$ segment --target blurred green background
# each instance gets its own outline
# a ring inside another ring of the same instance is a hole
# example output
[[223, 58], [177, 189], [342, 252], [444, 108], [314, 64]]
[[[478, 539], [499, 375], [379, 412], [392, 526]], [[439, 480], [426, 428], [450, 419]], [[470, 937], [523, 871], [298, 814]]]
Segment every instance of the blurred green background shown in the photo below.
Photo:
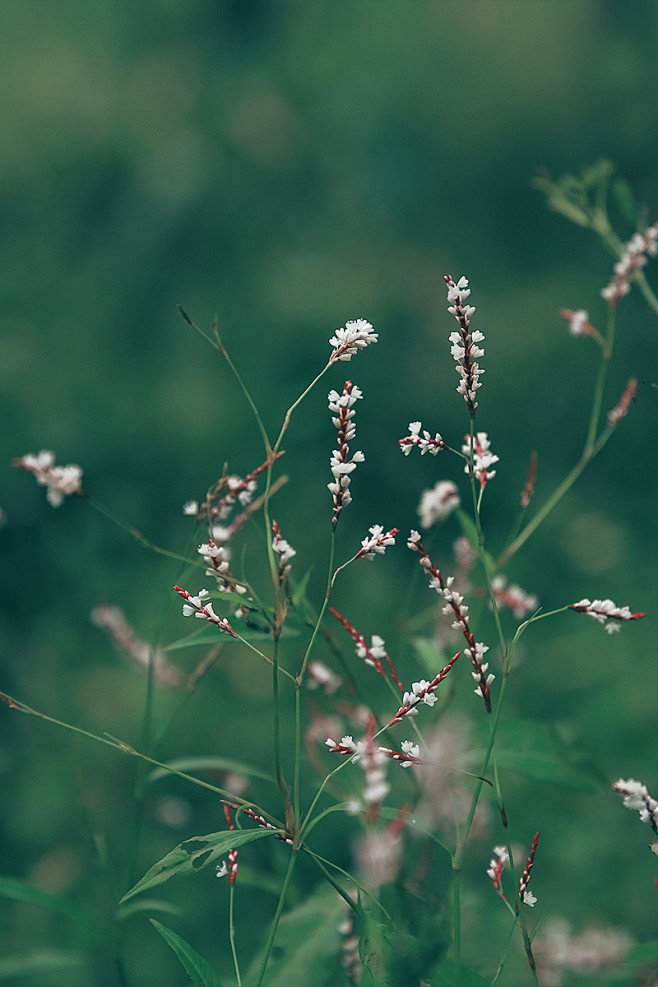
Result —
[[[227, 464], [242, 476], [262, 461], [257, 432], [227, 367], [175, 312], [179, 302], [203, 328], [219, 315], [223, 338], [273, 433], [288, 406], [327, 359], [329, 335], [349, 318], [366, 317], [380, 334], [379, 343], [326, 378], [295, 420], [285, 444], [291, 483], [277, 498], [275, 514], [296, 550], [299, 574], [313, 565], [315, 590], [323, 586], [329, 524], [328, 457], [335, 441], [324, 398], [349, 375], [362, 389], [356, 446], [367, 453], [339, 533], [345, 557], [373, 522], [410, 529], [421, 490], [443, 477], [462, 481], [450, 460], [403, 460], [395, 446], [415, 418], [456, 444], [468, 425], [449, 351], [443, 274], [468, 275], [487, 344], [478, 420], [502, 462], [486, 496], [485, 520], [494, 550], [507, 536], [532, 449], [539, 450], [538, 502], [548, 494], [580, 454], [595, 367], [594, 345], [569, 337], [558, 309], [584, 307], [601, 327], [606, 313], [598, 293], [609, 277], [612, 260], [592, 235], [549, 212], [530, 180], [539, 169], [576, 172], [603, 156], [614, 161], [653, 221], [658, 217], [658, 3], [610, 0], [236, 0], [140, 3], [4, 0], [0, 7], [0, 80], [3, 114], [0, 172], [2, 311], [0, 503], [3, 509], [2, 689], [51, 715], [138, 744], [146, 681], [89, 622], [89, 611], [100, 599], [122, 606], [142, 637], [166, 642], [184, 633], [171, 587], [181, 574], [175, 563], [150, 553], [79, 500], [53, 511], [32, 479], [10, 467], [11, 458], [46, 447], [85, 468], [84, 489], [162, 546], [185, 552], [191, 529], [180, 505], [202, 495]], [[542, 830], [542, 856], [534, 877], [543, 915], [626, 926], [639, 940], [655, 935], [655, 863], [646, 851], [649, 835], [606, 788], [618, 775], [640, 777], [656, 794], [656, 649], [653, 615], [610, 639], [591, 622], [568, 614], [528, 634], [510, 708], [558, 727], [595, 767], [603, 784], [592, 793], [507, 779], [510, 815], [520, 841]], [[105, 844], [119, 887], [130, 855], [134, 763], [3, 707], [1, 714], [2, 827], [0, 870], [103, 911], [115, 899], [95, 861]], [[643, 386], [629, 420], [507, 572], [548, 609], [588, 595], [655, 611], [656, 390]], [[232, 657], [179, 718], [162, 756], [233, 751], [268, 767], [267, 681], [261, 706], [248, 705], [245, 676]], [[413, 566], [401, 548], [341, 584], [336, 602], [366, 633], [379, 632], [404, 653], [397, 617]], [[603, 408], [614, 406], [629, 376], [656, 381], [656, 320], [636, 293], [619, 308], [618, 343]], [[169, 890], [185, 917], [168, 921], [225, 971], [225, 894], [209, 875]], [[0, 930], [7, 955], [78, 946], [86, 940], [64, 919], [24, 904], [4, 902]], [[178, 829], [152, 809], [137, 873], [186, 836], [223, 827], [216, 802], [177, 783], [158, 783], [179, 797], [188, 815]], [[173, 957], [140, 914], [129, 921], [127, 951], [131, 986], [184, 983]], [[93, 971], [32, 973], [31, 984], [117, 984], [100, 946]], [[495, 830], [471, 855], [474, 879], [482, 880]], [[432, 542], [445, 565], [457, 530], [452, 521]], [[272, 899], [257, 897], [243, 908], [269, 911]], [[199, 658], [180, 651], [186, 671]], [[429, 601], [418, 585], [418, 608]]]

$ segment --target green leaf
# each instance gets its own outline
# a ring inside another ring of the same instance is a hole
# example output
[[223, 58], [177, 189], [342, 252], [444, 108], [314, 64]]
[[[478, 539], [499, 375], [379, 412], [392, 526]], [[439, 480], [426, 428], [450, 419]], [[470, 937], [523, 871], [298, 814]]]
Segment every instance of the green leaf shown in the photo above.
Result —
[[181, 937], [154, 919], [150, 919], [151, 924], [175, 953], [196, 987], [222, 987], [222, 983], [206, 960], [189, 944]]
[[84, 957], [79, 953], [54, 950], [44, 950], [27, 956], [17, 957], [7, 957], [0, 959], [0, 980], [5, 980], [31, 976], [41, 973], [51, 974], [55, 970], [69, 969], [83, 965]]
[[594, 768], [575, 752], [570, 744], [561, 739], [557, 731], [548, 724], [520, 719], [510, 719], [500, 723], [496, 738], [495, 755], [499, 769], [512, 771], [525, 777], [540, 781], [550, 782], [571, 789], [594, 791], [598, 787]]
[[183, 914], [183, 910], [179, 906], [163, 900], [151, 898], [147, 898], [137, 901], [132, 899], [130, 902], [120, 906], [117, 911], [117, 916], [120, 921], [124, 921], [136, 913], [146, 911], [157, 911], [164, 912], [178, 917]]
[[[220, 642], [227, 644], [239, 644], [240, 640], [222, 632], [214, 625], [208, 625], [205, 620], [201, 628], [171, 643], [165, 647], [164, 651], [173, 651], [199, 645], [211, 645]], [[235, 629], [242, 639], [250, 642], [259, 641], [271, 641], [271, 632], [247, 628], [241, 628], [236, 621]], [[297, 637], [304, 631], [301, 627], [289, 627], [285, 624], [280, 635], [282, 639]]]
[[631, 225], [635, 226], [639, 213], [639, 209], [635, 201], [632, 189], [628, 182], [618, 177], [612, 184], [612, 195], [619, 210], [624, 217]]
[[[271, 776], [256, 768], [235, 760], [218, 756], [198, 756], [176, 759], [166, 762], [172, 770], [187, 773], [194, 771], [216, 771], [237, 773], [271, 782], [275, 781]], [[172, 773], [163, 768], [158, 768], [153, 770], [149, 776], [149, 781], [153, 782], [164, 777], [170, 777]]]
[[308, 599], [308, 585], [314, 567], [310, 567], [301, 579], [294, 584], [291, 598], [293, 607], [298, 610], [309, 620], [315, 621], [317, 615], [315, 610]]
[[0, 877], [0, 896], [36, 905], [45, 909], [63, 914], [84, 925], [89, 926], [94, 924], [89, 912], [64, 897], [57, 895], [34, 886], [23, 880], [5, 877]]
[[224, 831], [190, 839], [182, 843], [150, 868], [141, 880], [122, 897], [120, 904], [137, 894], [163, 883], [176, 876], [184, 876], [196, 873], [225, 854], [231, 849], [237, 849], [257, 841], [280, 834], [280, 830], [256, 829], [250, 830]]
[[[336, 982], [341, 942], [339, 927], [341, 920], [347, 912], [347, 906], [337, 894], [324, 885], [320, 885], [301, 905], [294, 908], [281, 919], [272, 956], [268, 965], [265, 981], [268, 987], [288, 987], [295, 984], [311, 984], [315, 987], [332, 987]], [[261, 960], [259, 956], [255, 968]]]
[[444, 987], [488, 987], [490, 981], [484, 979], [481, 975], [471, 968], [465, 967], [458, 968], [453, 960], [449, 958], [445, 958], [438, 967], [433, 969], [432, 975], [429, 979], [431, 983], [435, 983]]

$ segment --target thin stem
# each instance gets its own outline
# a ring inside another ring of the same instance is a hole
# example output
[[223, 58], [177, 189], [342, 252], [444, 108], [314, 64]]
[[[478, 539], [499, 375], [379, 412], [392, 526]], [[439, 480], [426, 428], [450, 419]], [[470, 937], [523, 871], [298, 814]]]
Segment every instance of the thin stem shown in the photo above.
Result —
[[583, 450], [579, 460], [538, 511], [506, 548], [497, 561], [498, 568], [505, 564], [521, 547], [535, 531], [580, 476], [590, 461], [600, 450], [607, 441], [614, 429], [608, 425], [602, 432], [597, 440], [596, 436], [607, 369], [611, 358], [614, 341], [615, 319], [615, 310], [611, 308], [609, 312], [607, 332], [601, 352], [600, 360], [593, 392], [589, 424]]
[[267, 942], [264, 951], [256, 981], [256, 987], [262, 987], [267, 965], [270, 957], [278, 927], [285, 903], [286, 898], [297, 858], [297, 853], [294, 849], [291, 853], [287, 871], [284, 880], [276, 910], [270, 929]]
[[219, 795], [245, 808], [252, 808], [274, 825], [278, 829], [285, 830], [283, 823], [255, 803], [241, 798], [233, 793], [170, 766], [137, 750], [127, 743], [109, 735], [98, 735], [84, 729], [57, 719], [33, 708], [5, 693], [0, 693], [0, 699], [16, 711], [35, 716], [46, 721], [109, 747], [121, 753], [138, 758], [155, 767], [161, 768], [168, 773]]
[[233, 962], [237, 983], [237, 987], [242, 987], [240, 971], [236, 948], [235, 939], [234, 908], [234, 900], [235, 886], [231, 883], [229, 894], [229, 939]]

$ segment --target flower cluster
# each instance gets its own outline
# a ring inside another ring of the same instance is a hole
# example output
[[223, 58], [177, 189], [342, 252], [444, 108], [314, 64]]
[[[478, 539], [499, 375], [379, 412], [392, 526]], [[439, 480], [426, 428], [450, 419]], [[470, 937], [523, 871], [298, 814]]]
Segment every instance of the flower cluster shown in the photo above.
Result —
[[429, 431], [423, 429], [421, 436], [422, 423], [419, 421], [409, 423], [409, 436], [403, 438], [398, 440], [402, 452], [405, 456], [408, 455], [413, 447], [418, 447], [422, 456], [428, 452], [433, 456], [447, 447], [441, 436], [437, 431], [433, 439]]
[[[506, 901], [502, 888], [502, 877], [504, 869], [510, 865], [510, 857], [507, 848], [503, 846], [497, 846], [493, 848], [494, 856], [490, 861], [489, 866], [486, 872], [493, 884], [494, 889], [502, 899]], [[536, 833], [532, 843], [529, 855], [519, 883], [517, 909], [518, 913], [518, 901], [532, 908], [538, 900], [529, 889], [530, 878], [539, 839], [539, 833]]]
[[99, 604], [91, 611], [91, 622], [106, 632], [120, 651], [144, 668], [152, 668], [154, 676], [160, 681], [172, 687], [178, 686], [181, 682], [181, 672], [169, 663], [163, 651], [159, 648], [154, 649], [147, 643], [139, 639], [128, 623], [124, 614], [119, 608], [104, 604]]
[[455, 619], [452, 625], [453, 629], [460, 630], [466, 639], [468, 647], [463, 651], [471, 660], [473, 667], [472, 675], [477, 684], [475, 693], [482, 696], [487, 712], [491, 712], [490, 686], [496, 677], [488, 671], [488, 663], [482, 660], [488, 650], [488, 646], [476, 642], [469, 626], [468, 617], [468, 606], [463, 603], [463, 597], [454, 587], [454, 577], [444, 580], [440, 570], [433, 566], [430, 558], [425, 551], [417, 531], [412, 530], [406, 546], [419, 553], [421, 566], [430, 576], [429, 586], [437, 592], [446, 601], [442, 611], [445, 614], [452, 614]]
[[539, 833], [537, 832], [534, 837], [523, 873], [520, 880], [518, 896], [519, 900], [530, 907], [533, 907], [536, 903], [537, 899], [528, 889], [531, 873], [533, 866], [539, 838]]
[[456, 484], [449, 480], [437, 481], [433, 489], [423, 491], [418, 509], [418, 514], [420, 518], [421, 527], [428, 530], [435, 522], [445, 520], [460, 504], [460, 498]]
[[379, 674], [385, 677], [385, 673], [383, 662], [386, 661], [392, 678], [400, 690], [403, 691], [403, 687], [392, 662], [386, 650], [384, 638], [374, 633], [371, 638], [371, 645], [368, 646], [365, 637], [344, 617], [335, 609], [331, 607], [329, 609], [333, 616], [342, 624], [352, 637], [355, 643], [357, 656], [363, 660], [367, 665], [374, 667]]
[[328, 342], [334, 348], [330, 357], [330, 364], [338, 360], [349, 361], [358, 350], [378, 341], [378, 334], [374, 332], [371, 324], [362, 318], [346, 322], [345, 327], [338, 328]]
[[567, 321], [570, 334], [574, 336], [586, 335], [596, 338], [600, 338], [598, 331], [589, 321], [589, 313], [583, 309], [575, 311], [565, 308], [560, 311], [560, 316]]
[[622, 796], [624, 806], [639, 813], [641, 821], [650, 824], [654, 832], [658, 835], [658, 801], [651, 797], [645, 785], [632, 779], [620, 779], [611, 787]]
[[54, 452], [42, 449], [37, 455], [31, 453], [13, 461], [13, 465], [33, 474], [39, 484], [47, 486], [47, 500], [54, 507], [60, 506], [65, 496], [76, 494], [82, 494], [81, 483], [83, 472], [79, 466], [72, 464], [64, 466], [56, 466]]
[[637, 391], [638, 383], [635, 378], [630, 378], [626, 387], [617, 405], [608, 413], [607, 418], [610, 425], [615, 426], [628, 412], [629, 406], [634, 399]]
[[492, 588], [496, 602], [500, 605], [510, 608], [517, 619], [521, 619], [529, 613], [537, 609], [538, 601], [536, 597], [526, 593], [517, 584], [507, 584], [506, 579], [501, 573], [492, 578]]
[[[486, 487], [487, 483], [496, 475], [496, 471], [490, 468], [499, 461], [499, 457], [490, 451], [490, 441], [486, 432], [480, 431], [473, 436], [472, 443], [470, 434], [464, 437], [464, 442], [461, 452], [470, 459], [472, 453], [473, 461], [473, 469], [475, 478], [479, 483], [482, 490]], [[470, 475], [470, 461], [465, 467], [464, 472]]]
[[350, 475], [358, 464], [366, 461], [363, 452], [357, 451], [350, 457], [348, 443], [356, 436], [356, 428], [353, 420], [355, 412], [353, 407], [357, 400], [362, 398], [362, 391], [350, 381], [346, 381], [342, 393], [333, 390], [328, 394], [329, 410], [335, 414], [331, 421], [338, 430], [338, 448], [332, 453], [330, 465], [334, 480], [327, 485], [333, 497], [332, 525], [336, 526], [342, 509], [350, 503], [352, 499], [349, 491]]
[[[228, 875], [230, 884], [233, 885], [237, 876], [238, 862], [238, 850], [232, 847], [228, 852], [228, 866], [226, 860], [216, 867], [216, 877], [220, 878]], [[224, 803], [223, 809], [229, 832], [236, 829], [235, 825], [232, 820], [229, 805]]]
[[485, 340], [484, 334], [478, 330], [470, 330], [470, 320], [476, 309], [466, 302], [470, 294], [468, 279], [462, 276], [456, 284], [450, 275], [446, 275], [445, 279], [448, 289], [449, 312], [455, 317], [459, 326], [458, 330], [451, 333], [449, 337], [451, 344], [451, 354], [457, 365], [456, 369], [460, 376], [460, 381], [457, 390], [464, 398], [472, 415], [477, 407], [476, 392], [482, 385], [479, 379], [484, 372], [475, 361], [484, 355], [484, 350], [478, 344]]
[[273, 520], [272, 525], [273, 537], [272, 546], [273, 550], [279, 558], [278, 577], [280, 584], [284, 582], [291, 568], [290, 561], [297, 553], [283, 537], [277, 522]]
[[187, 591], [178, 586], [173, 587], [185, 601], [182, 608], [182, 612], [185, 617], [193, 616], [199, 619], [204, 619], [214, 624], [221, 630], [233, 637], [237, 636], [230, 623], [226, 618], [221, 618], [214, 612], [212, 603], [206, 602], [211, 594], [205, 589], [200, 590], [196, 596], [193, 596]]
[[460, 655], [458, 651], [449, 661], [445, 667], [438, 673], [432, 681], [422, 680], [413, 683], [410, 691], [404, 692], [402, 705], [388, 724], [390, 726], [401, 721], [406, 715], [417, 715], [419, 705], [423, 704], [433, 707], [437, 700], [435, 691], [438, 686], [448, 674]]
[[398, 533], [399, 529], [394, 528], [385, 532], [382, 525], [374, 525], [369, 528], [370, 536], [365, 538], [361, 542], [361, 548], [354, 558], [365, 558], [369, 560], [373, 560], [376, 554], [384, 554], [387, 547], [391, 546], [395, 544], [395, 537]]
[[335, 694], [342, 684], [342, 679], [323, 663], [318, 661], [309, 661], [306, 669], [308, 687], [314, 689], [320, 689], [328, 695]]
[[590, 601], [587, 597], [569, 606], [569, 608], [581, 613], [585, 613], [604, 626], [606, 632], [610, 634], [620, 630], [621, 623], [631, 620], [635, 620], [645, 617], [646, 613], [641, 612], [631, 613], [629, 606], [619, 607], [610, 599]]
[[365, 786], [362, 797], [369, 808], [369, 818], [374, 820], [379, 806], [391, 788], [387, 782], [384, 766], [387, 760], [386, 748], [380, 749], [375, 742], [376, 723], [373, 716], [369, 716], [365, 737], [356, 743], [350, 735], [344, 736], [338, 744], [330, 737], [324, 742], [332, 753], [338, 753], [352, 756], [354, 763], [361, 763], [365, 773]]
[[502, 894], [502, 874], [505, 867], [509, 866], [510, 861], [509, 854], [506, 847], [501, 845], [493, 847], [494, 856], [490, 861], [486, 874], [492, 881], [495, 890]]
[[655, 257], [658, 252], [658, 223], [654, 223], [642, 233], [636, 233], [626, 245], [620, 259], [613, 267], [614, 276], [608, 284], [601, 292], [602, 297], [612, 306], [616, 305], [619, 300], [630, 292], [630, 279], [633, 273], [647, 263], [647, 255]]

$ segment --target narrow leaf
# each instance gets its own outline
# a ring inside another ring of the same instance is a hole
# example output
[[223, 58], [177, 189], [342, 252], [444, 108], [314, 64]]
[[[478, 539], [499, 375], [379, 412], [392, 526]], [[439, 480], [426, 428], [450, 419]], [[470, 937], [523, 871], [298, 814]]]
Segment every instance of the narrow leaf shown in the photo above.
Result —
[[190, 839], [181, 844], [150, 868], [141, 880], [125, 894], [120, 903], [143, 891], [163, 883], [175, 876], [183, 876], [195, 873], [228, 853], [229, 849], [242, 847], [259, 840], [279, 834], [280, 830], [256, 829], [254, 830], [224, 831]]
[[222, 983], [208, 962], [188, 943], [181, 937], [154, 919], [150, 919], [151, 924], [175, 953], [196, 987], [222, 987]]
[[68, 969], [81, 966], [84, 962], [84, 958], [80, 953], [68, 952], [56, 950], [44, 950], [27, 956], [17, 957], [5, 957], [0, 960], [0, 980], [14, 980], [24, 977], [31, 977], [36, 974], [43, 973], [50, 976], [56, 970]]
[[93, 921], [88, 912], [65, 897], [46, 891], [19, 879], [4, 877], [0, 877], [0, 895], [18, 901], [26, 902], [67, 916], [87, 926], [92, 925]]

